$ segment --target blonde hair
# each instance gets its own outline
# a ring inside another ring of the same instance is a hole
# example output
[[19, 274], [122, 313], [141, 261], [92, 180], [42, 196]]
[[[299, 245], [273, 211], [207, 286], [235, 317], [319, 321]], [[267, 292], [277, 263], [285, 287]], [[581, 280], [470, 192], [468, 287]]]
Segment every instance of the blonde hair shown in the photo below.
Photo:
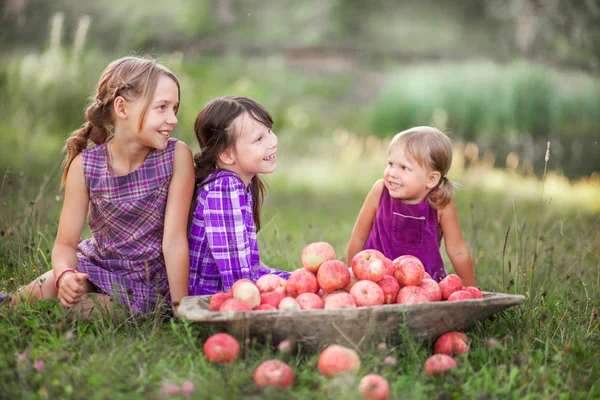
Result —
[[139, 57], [129, 56], [111, 62], [103, 72], [99, 81], [96, 92], [85, 112], [87, 121], [67, 139], [65, 147], [67, 153], [64, 163], [64, 170], [61, 183], [65, 184], [69, 169], [73, 161], [88, 145], [89, 139], [97, 145], [106, 142], [112, 133], [109, 127], [114, 125], [113, 118], [113, 102], [119, 95], [127, 101], [142, 99], [146, 102], [142, 109], [138, 130], [143, 126], [148, 108], [154, 97], [158, 81], [160, 76], [166, 76], [172, 79], [177, 85], [179, 92], [180, 88], [179, 81], [171, 71], [150, 57]]
[[409, 155], [415, 159], [420, 166], [429, 172], [439, 172], [441, 176], [437, 187], [430, 191], [428, 195], [428, 202], [436, 209], [445, 207], [452, 200], [457, 185], [446, 176], [452, 164], [452, 149], [451, 140], [443, 133], [435, 128], [427, 126], [418, 126], [401, 132], [395, 135], [390, 144], [389, 150], [395, 147], [402, 146]]

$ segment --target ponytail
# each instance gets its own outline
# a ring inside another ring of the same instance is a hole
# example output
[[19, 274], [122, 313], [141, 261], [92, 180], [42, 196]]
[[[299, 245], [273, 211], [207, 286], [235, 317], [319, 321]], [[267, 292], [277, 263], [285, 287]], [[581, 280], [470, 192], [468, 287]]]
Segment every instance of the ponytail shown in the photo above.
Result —
[[431, 206], [437, 209], [441, 209], [448, 205], [452, 201], [457, 185], [445, 175], [440, 178], [440, 182], [437, 187], [429, 193], [428, 200]]

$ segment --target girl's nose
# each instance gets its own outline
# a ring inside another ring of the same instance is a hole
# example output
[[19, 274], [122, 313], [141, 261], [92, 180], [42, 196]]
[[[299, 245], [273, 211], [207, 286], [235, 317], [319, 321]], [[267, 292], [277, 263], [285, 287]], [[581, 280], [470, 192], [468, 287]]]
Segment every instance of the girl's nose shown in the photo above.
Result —
[[275, 133], [272, 132], [272, 140], [270, 148], [271, 147], [276, 147], [278, 143], [278, 139]]
[[178, 120], [175, 113], [172, 113], [169, 117], [167, 121], [168, 124], [175, 125], [178, 123]]

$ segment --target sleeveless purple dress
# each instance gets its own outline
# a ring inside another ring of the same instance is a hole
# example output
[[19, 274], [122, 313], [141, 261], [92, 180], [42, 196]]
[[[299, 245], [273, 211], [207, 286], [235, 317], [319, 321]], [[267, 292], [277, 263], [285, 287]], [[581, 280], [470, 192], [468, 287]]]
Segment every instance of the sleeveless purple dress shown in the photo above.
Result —
[[143, 164], [136, 170], [124, 176], [117, 176], [108, 170], [106, 144], [97, 145], [84, 150], [82, 154], [85, 179], [90, 201], [88, 223], [93, 237], [79, 243], [77, 250], [79, 271], [89, 274], [89, 279], [96, 287], [135, 311], [146, 313], [153, 309], [159, 301], [169, 301], [169, 288], [162, 248], [162, 243], [167, 195], [172, 172], [176, 139], [170, 138], [165, 150], [151, 150]]
[[376, 249], [392, 260], [403, 255], [411, 255], [420, 259], [426, 270], [437, 283], [446, 276], [440, 250], [441, 236], [438, 224], [437, 211], [428, 202], [427, 198], [416, 204], [408, 204], [391, 197], [386, 186], [384, 185], [376, 215], [374, 219], [371, 231], [363, 249]]

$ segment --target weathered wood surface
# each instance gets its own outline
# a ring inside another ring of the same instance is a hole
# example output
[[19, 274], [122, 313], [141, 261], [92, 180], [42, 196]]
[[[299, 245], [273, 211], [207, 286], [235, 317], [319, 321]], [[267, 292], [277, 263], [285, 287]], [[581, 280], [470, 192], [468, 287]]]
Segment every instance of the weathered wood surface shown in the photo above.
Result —
[[483, 320], [500, 311], [509, 307], [521, 304], [526, 300], [524, 296], [499, 293], [484, 292], [484, 298], [452, 302], [436, 302], [407, 305], [400, 304], [331, 310], [263, 311], [241, 312], [212, 312], [208, 310], [210, 296], [190, 296], [183, 298], [178, 310], [181, 316], [192, 321], [220, 326], [240, 338], [254, 337], [262, 341], [269, 341], [275, 344], [284, 339], [289, 339], [308, 348], [314, 348], [333, 343], [356, 347], [362, 344], [385, 340], [399, 342], [401, 325], [405, 323], [409, 333], [417, 339], [433, 339], [448, 331], [467, 329], [478, 321]]

